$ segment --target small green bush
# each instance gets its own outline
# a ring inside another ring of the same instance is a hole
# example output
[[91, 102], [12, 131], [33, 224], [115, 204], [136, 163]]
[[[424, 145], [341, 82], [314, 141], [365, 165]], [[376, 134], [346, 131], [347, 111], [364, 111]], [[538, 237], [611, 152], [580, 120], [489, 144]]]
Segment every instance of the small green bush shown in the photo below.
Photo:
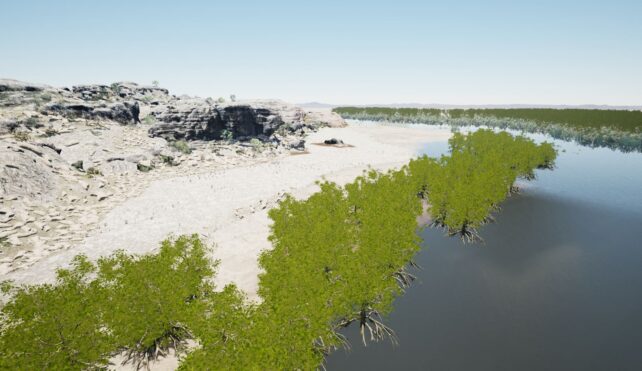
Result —
[[60, 132], [59, 131], [55, 129], [50, 127], [50, 128], [45, 129], [45, 134], [47, 137], [51, 137], [60, 134]]
[[52, 98], [51, 94], [47, 93], [42, 93], [39, 97], [39, 99], [43, 102], [49, 102], [53, 99]]
[[143, 172], [148, 172], [154, 169], [154, 166], [152, 165], [149, 166], [141, 163], [138, 163], [137, 166], [137, 170]]
[[221, 138], [226, 141], [229, 142], [231, 142], [232, 141], [234, 136], [232, 131], [228, 129], [224, 129], [221, 133]]
[[166, 164], [170, 166], [174, 166], [175, 165], [174, 158], [173, 156], [165, 155], [160, 154], [159, 156], [162, 162], [162, 163]]
[[24, 131], [14, 131], [12, 134], [15, 140], [22, 142], [30, 141], [31, 140], [31, 136], [28, 132]]
[[30, 129], [37, 128], [43, 126], [38, 120], [38, 119], [34, 117], [30, 117], [24, 121], [24, 125], [28, 128]]
[[103, 175], [101, 171], [97, 168], [95, 167], [91, 167], [86, 170], [86, 174], [90, 177], [97, 176], [101, 176]]
[[116, 83], [112, 83], [110, 86], [110, 88], [113, 94], [118, 96], [119, 94], [120, 96], [121, 89], [120, 84]]
[[256, 138], [252, 138], [250, 141], [250, 144], [255, 152], [262, 152], [264, 149], [264, 143], [260, 141], [260, 140]]
[[154, 116], [152, 115], [148, 115], [143, 119], [143, 123], [149, 125], [156, 123], [154, 122], [156, 121]]
[[188, 143], [184, 140], [177, 140], [179, 141], [174, 141], [170, 143], [171, 147], [180, 152], [184, 154], [190, 154], [192, 151]]

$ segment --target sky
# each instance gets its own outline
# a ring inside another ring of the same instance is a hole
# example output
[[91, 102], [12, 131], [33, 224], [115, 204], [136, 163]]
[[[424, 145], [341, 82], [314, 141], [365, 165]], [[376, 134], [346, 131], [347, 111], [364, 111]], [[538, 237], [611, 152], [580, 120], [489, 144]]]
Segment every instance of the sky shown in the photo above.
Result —
[[642, 1], [514, 1], [376, 1], [245, 1], [241, 0], [215, 1], [64, 1], [0, 0], [0, 77], [59, 86], [127, 81], [149, 84], [156, 79], [172, 93], [216, 97], [234, 94], [240, 99], [277, 98], [292, 102], [322, 102], [336, 104], [380, 104], [403, 103], [443, 104], [585, 104], [642, 105]]

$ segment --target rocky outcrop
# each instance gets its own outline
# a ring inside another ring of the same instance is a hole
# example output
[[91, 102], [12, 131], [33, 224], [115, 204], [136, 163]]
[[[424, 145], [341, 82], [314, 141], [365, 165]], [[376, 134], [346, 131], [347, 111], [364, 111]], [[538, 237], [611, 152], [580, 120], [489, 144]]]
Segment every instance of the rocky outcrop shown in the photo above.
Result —
[[105, 85], [79, 85], [77, 86], [73, 86], [71, 90], [77, 98], [88, 101], [107, 100], [112, 98], [114, 94], [113, 90], [109, 86]]
[[338, 127], [344, 127], [348, 125], [343, 118], [338, 114], [327, 109], [308, 109], [305, 114], [305, 122], [314, 124], [319, 126]]
[[163, 137], [168, 140], [213, 140], [237, 138], [242, 139], [253, 137], [258, 137], [262, 139], [266, 139], [275, 132], [278, 127], [284, 123], [281, 116], [275, 111], [265, 108], [242, 104], [238, 105], [218, 106], [210, 104], [205, 100], [191, 99], [178, 101], [175, 105], [163, 107], [151, 112], [159, 123], [149, 130], [150, 137]]
[[143, 100], [152, 103], [156, 100], [153, 98], [164, 100], [162, 98], [169, 99], [169, 92], [167, 89], [154, 86], [139, 85], [132, 82], [121, 82], [115, 84], [115, 89], [119, 97], [124, 99]]
[[[44, 85], [31, 84], [13, 80], [0, 80], [0, 106], [12, 109], [16, 114], [0, 115], [0, 133], [12, 133], [19, 127], [31, 133], [35, 128], [33, 123], [47, 126], [33, 134], [42, 136], [56, 135], [62, 122], [76, 119], [113, 121], [122, 124], [137, 124], [143, 116], [146, 124], [156, 123], [149, 131], [150, 136], [173, 140], [206, 140], [235, 139], [244, 140], [253, 138], [278, 143], [292, 142], [282, 139], [286, 136], [301, 136], [322, 126], [340, 126], [343, 122], [335, 122], [336, 118], [314, 112], [306, 112], [299, 108], [280, 101], [268, 100], [226, 104], [207, 99], [170, 95], [168, 90], [155, 86], [145, 86], [130, 82], [121, 82], [110, 84], [77, 85], [70, 88], [55, 88]], [[23, 113], [34, 112], [26, 117]], [[282, 136], [276, 139], [275, 134]]]
[[[0, 80], [0, 276], [15, 269], [22, 269], [50, 252], [66, 249], [85, 238], [88, 229], [96, 228], [105, 213], [126, 198], [139, 194], [151, 181], [186, 174], [198, 174], [251, 163], [263, 162], [276, 156], [305, 153], [305, 135], [326, 124], [298, 107], [274, 100], [218, 103], [214, 100], [172, 95], [165, 89], [125, 82], [59, 88], [10, 80]], [[187, 143], [175, 139], [195, 140]], [[216, 139], [238, 139], [221, 141]]]
[[52, 103], [45, 106], [41, 113], [46, 114], [53, 113], [61, 115], [67, 118], [102, 119], [112, 120], [124, 124], [135, 124], [140, 122], [139, 116], [140, 112], [140, 108], [138, 102], [119, 102], [106, 104], [104, 103], [94, 103], [84, 102], [82, 103]]
[[130, 82], [118, 82], [110, 85], [102, 85], [98, 84], [73, 86], [71, 90], [74, 96], [84, 101], [115, 100], [125, 100], [142, 101], [148, 103], [161, 101], [169, 99], [169, 90], [154, 86], [145, 86]]
[[36, 92], [45, 90], [50, 87], [45, 85], [35, 84], [9, 79], [0, 79], [0, 92], [15, 91], [21, 91]]
[[193, 140], [197, 139], [210, 140], [221, 138], [223, 128], [217, 125], [217, 121], [218, 115], [216, 110], [204, 100], [181, 100], [173, 104], [166, 106], [160, 107], [152, 111], [151, 115], [153, 115], [158, 123], [148, 130], [151, 137], [160, 137], [169, 140], [181, 140], [179, 139]]
[[222, 123], [230, 130], [235, 137], [258, 137], [263, 136], [267, 137], [273, 134], [278, 127], [283, 124], [283, 120], [278, 113], [267, 108], [257, 107], [253, 107], [249, 105], [234, 105], [216, 109]]

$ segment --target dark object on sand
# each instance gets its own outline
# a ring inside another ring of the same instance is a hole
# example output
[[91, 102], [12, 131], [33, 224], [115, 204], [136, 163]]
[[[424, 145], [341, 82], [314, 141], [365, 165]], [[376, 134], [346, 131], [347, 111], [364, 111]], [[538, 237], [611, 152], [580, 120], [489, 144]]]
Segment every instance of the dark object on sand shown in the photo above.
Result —
[[324, 141], [324, 144], [329, 145], [343, 145], [344, 143], [342, 140], [334, 138], [332, 138]]
[[71, 164], [71, 166], [75, 168], [80, 171], [84, 171], [83, 163], [82, 159]]

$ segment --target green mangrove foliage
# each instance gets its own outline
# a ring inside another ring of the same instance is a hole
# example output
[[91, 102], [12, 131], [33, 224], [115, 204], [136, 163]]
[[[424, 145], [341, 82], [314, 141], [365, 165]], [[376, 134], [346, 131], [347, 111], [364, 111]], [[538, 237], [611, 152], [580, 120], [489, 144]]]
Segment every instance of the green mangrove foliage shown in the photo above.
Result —
[[480, 238], [476, 230], [480, 226], [492, 218], [491, 213], [498, 209], [500, 203], [511, 193], [517, 190], [514, 184], [517, 178], [534, 179], [534, 169], [539, 168], [552, 169], [557, 152], [549, 142], [537, 145], [530, 140], [521, 136], [514, 137], [505, 132], [495, 133], [489, 130], [479, 130], [468, 135], [455, 133], [449, 142], [451, 155], [435, 159], [424, 156], [411, 161], [408, 166], [412, 175], [417, 178], [419, 193], [429, 201], [429, 209], [433, 224], [445, 227], [451, 235], [460, 234], [465, 241], [470, 242]]
[[344, 118], [351, 119], [408, 123], [422, 123], [432, 125], [449, 125], [454, 127], [469, 126], [481, 126], [547, 134], [557, 139], [573, 141], [586, 146], [618, 149], [625, 152], [634, 151], [642, 151], [642, 111], [579, 109], [467, 109], [399, 108], [373, 107], [338, 107], [333, 110]]
[[[170, 348], [180, 348], [186, 339], [192, 336], [189, 329], [196, 327], [203, 321], [204, 314], [220, 311], [230, 312], [243, 300], [232, 286], [220, 293], [214, 293], [210, 282], [216, 265], [206, 258], [206, 249], [196, 236], [164, 241], [157, 254], [134, 257], [121, 252], [93, 263], [78, 255], [70, 268], [58, 270], [56, 283], [16, 287], [9, 284], [3, 286], [5, 293], [13, 293], [12, 298], [2, 309], [2, 324], [0, 338], [0, 369], [85, 369], [106, 366], [110, 355], [124, 351], [126, 360], [140, 368], [150, 359], [164, 353]], [[211, 325], [225, 328], [226, 324], [218, 321], [217, 317], [208, 316]]]
[[304, 201], [288, 197], [269, 213], [273, 222], [271, 238], [274, 249], [261, 254], [260, 264], [264, 271], [260, 278], [259, 293], [264, 301], [245, 312], [249, 317], [238, 330], [226, 335], [225, 342], [204, 340], [201, 348], [189, 354], [182, 364], [183, 369], [313, 369], [322, 364], [325, 355], [336, 348], [348, 346], [347, 340], [341, 336], [339, 329], [354, 323], [360, 327], [361, 341], [388, 339], [396, 341], [395, 333], [382, 320], [392, 309], [392, 302], [415, 279], [406, 267], [420, 247], [416, 231], [416, 221], [422, 210], [420, 195], [428, 198], [433, 219], [452, 233], [461, 233], [465, 239], [472, 240], [476, 235], [475, 228], [482, 224], [511, 191], [515, 191], [514, 182], [518, 177], [533, 179], [535, 168], [552, 168], [556, 153], [548, 143], [537, 145], [523, 137], [515, 138], [506, 133], [495, 134], [488, 129], [467, 135], [456, 134], [450, 142], [452, 155], [436, 159], [423, 157], [398, 170], [385, 173], [370, 171], [342, 188], [333, 183], [320, 183], [321, 190]]
[[195, 236], [164, 242], [158, 254], [133, 257], [121, 252], [93, 264], [78, 256], [71, 269], [59, 271], [57, 283], [50, 285], [14, 287], [14, 296], [2, 310], [4, 317], [0, 345], [0, 368], [55, 369], [82, 369], [105, 366], [110, 354], [123, 353], [139, 367], [169, 348], [180, 348], [185, 339], [192, 338], [200, 344], [181, 359], [181, 370], [210, 370], [317, 369], [330, 351], [350, 346], [339, 330], [352, 324], [359, 326], [362, 342], [386, 339], [396, 342], [395, 333], [383, 321], [393, 308], [393, 302], [415, 279], [408, 269], [420, 245], [416, 229], [417, 218], [422, 212], [422, 197], [428, 197], [432, 218], [453, 233], [461, 233], [468, 239], [512, 189], [516, 177], [533, 178], [535, 168], [552, 166], [556, 153], [549, 144], [537, 145], [527, 139], [485, 130], [467, 135], [455, 134], [450, 143], [451, 155], [436, 159], [421, 157], [398, 170], [386, 172], [369, 171], [344, 187], [328, 182], [319, 183], [320, 190], [305, 200], [287, 197], [268, 213], [273, 222], [270, 238], [274, 249], [262, 253], [259, 262], [262, 269], [259, 285], [260, 303], [247, 302], [233, 285], [217, 293], [211, 283], [215, 265], [207, 259], [206, 250]]
[[394, 337], [394, 332], [383, 323], [382, 316], [390, 312], [393, 300], [413, 278], [404, 268], [420, 246], [416, 230], [416, 218], [421, 212], [421, 201], [414, 191], [415, 185], [405, 169], [384, 174], [371, 171], [344, 188], [332, 183], [320, 183], [321, 190], [306, 200], [297, 200], [289, 196], [270, 212], [273, 223], [271, 239], [275, 249], [261, 254], [260, 263], [265, 272], [260, 276], [259, 294], [263, 299], [262, 303], [247, 310], [249, 317], [234, 333], [227, 334], [224, 344], [217, 338], [211, 340], [200, 338], [203, 346], [187, 356], [182, 365], [184, 369], [315, 369], [323, 362], [324, 356], [337, 347], [347, 346], [347, 342], [338, 330], [354, 322], [359, 324], [363, 341]]

